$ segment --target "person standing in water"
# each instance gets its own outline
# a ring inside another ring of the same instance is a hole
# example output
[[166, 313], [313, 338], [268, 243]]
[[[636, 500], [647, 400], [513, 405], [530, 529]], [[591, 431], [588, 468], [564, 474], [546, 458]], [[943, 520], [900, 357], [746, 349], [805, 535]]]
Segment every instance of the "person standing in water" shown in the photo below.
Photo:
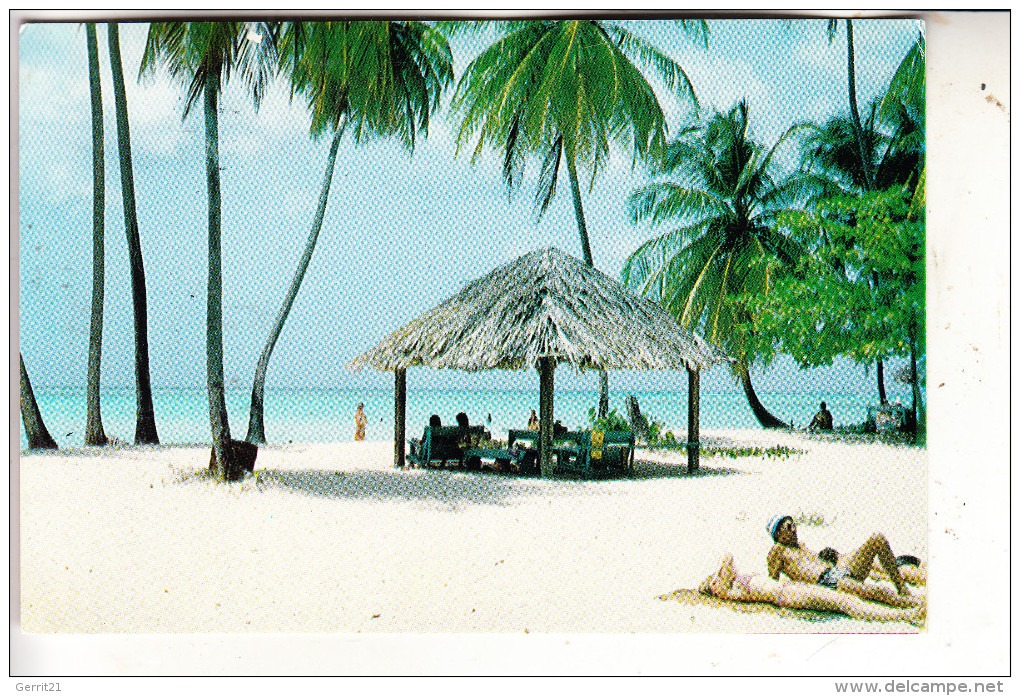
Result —
[[532, 409], [531, 414], [528, 420], [527, 425], [527, 430], [538, 431], [540, 428], [539, 419], [534, 409]]
[[367, 418], [364, 409], [364, 403], [358, 403], [355, 418], [355, 441], [364, 441], [366, 433]]

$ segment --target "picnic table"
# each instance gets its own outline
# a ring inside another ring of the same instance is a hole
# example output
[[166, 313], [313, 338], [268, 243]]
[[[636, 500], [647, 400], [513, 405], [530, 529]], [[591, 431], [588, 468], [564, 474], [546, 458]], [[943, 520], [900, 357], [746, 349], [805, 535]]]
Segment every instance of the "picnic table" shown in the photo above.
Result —
[[[510, 429], [506, 447], [493, 446], [489, 433], [481, 426], [472, 426], [466, 435], [458, 426], [433, 428], [426, 427], [421, 439], [411, 439], [408, 460], [411, 465], [424, 468], [438, 461], [441, 466], [449, 462], [461, 463], [470, 470], [479, 470], [483, 460], [493, 461], [500, 471], [514, 470], [519, 474], [531, 475], [539, 473], [539, 447], [521, 447], [522, 442], [538, 443], [541, 439], [539, 431]], [[635, 440], [632, 432], [594, 430], [590, 431], [565, 431], [552, 435], [552, 453], [556, 471], [586, 478], [602, 478], [615, 473], [632, 473]]]
[[[552, 438], [552, 453], [556, 471], [576, 475], [582, 478], [602, 478], [615, 473], [632, 473], [635, 444], [635, 437], [633, 433], [624, 431], [567, 431], [554, 434]], [[508, 444], [512, 448], [515, 441], [539, 442], [540, 432], [528, 430], [510, 430], [508, 436]], [[527, 450], [533, 452], [537, 461], [537, 449]]]
[[595, 429], [589, 432], [567, 433], [568, 437], [559, 442], [554, 442], [553, 458], [556, 463], [556, 470], [586, 478], [604, 478], [614, 474], [629, 474], [633, 472], [633, 462], [635, 446], [635, 438], [633, 432], [619, 431], [603, 431]]

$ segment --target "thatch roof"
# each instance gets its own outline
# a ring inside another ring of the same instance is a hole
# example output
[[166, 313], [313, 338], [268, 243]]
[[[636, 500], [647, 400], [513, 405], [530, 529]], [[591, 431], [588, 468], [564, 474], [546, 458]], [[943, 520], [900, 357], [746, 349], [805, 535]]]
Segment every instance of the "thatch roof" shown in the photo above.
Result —
[[470, 371], [537, 367], [539, 358], [550, 357], [579, 369], [701, 369], [729, 359], [722, 352], [684, 328], [660, 306], [627, 290], [617, 281], [552, 247], [529, 253], [475, 281], [427, 313], [391, 334], [375, 347], [350, 363], [355, 370], [367, 366], [386, 371], [422, 366]]

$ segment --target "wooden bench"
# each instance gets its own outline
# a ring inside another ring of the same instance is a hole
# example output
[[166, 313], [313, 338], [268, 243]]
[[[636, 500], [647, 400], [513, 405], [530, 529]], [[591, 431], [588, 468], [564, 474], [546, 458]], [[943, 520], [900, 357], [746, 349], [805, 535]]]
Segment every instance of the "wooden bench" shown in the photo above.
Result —
[[568, 433], [569, 437], [554, 446], [553, 453], [557, 471], [578, 476], [582, 478], [603, 478], [616, 474], [630, 474], [633, 470], [633, 461], [635, 446], [635, 437], [632, 432], [595, 430], [591, 432]]
[[[633, 464], [634, 436], [628, 432], [615, 432], [605, 433], [604, 442], [610, 446], [597, 449], [595, 458], [591, 457], [591, 433], [586, 431], [563, 431], [552, 436], [552, 453], [556, 471], [590, 478], [615, 472], [631, 471]], [[540, 431], [526, 430], [509, 430], [508, 442], [511, 450], [515, 441], [527, 441], [538, 443], [540, 439]], [[534, 448], [524, 450], [534, 468], [535, 472], [539, 471], [538, 458], [538, 449]]]
[[[436, 428], [427, 425], [421, 439], [409, 439], [409, 446], [408, 462], [412, 467], [425, 468], [438, 461], [442, 467], [448, 462], [463, 463], [465, 451], [470, 448], [464, 446], [465, 432], [457, 426], [440, 427]], [[468, 437], [475, 440], [486, 439], [488, 435], [483, 425], [468, 427]]]

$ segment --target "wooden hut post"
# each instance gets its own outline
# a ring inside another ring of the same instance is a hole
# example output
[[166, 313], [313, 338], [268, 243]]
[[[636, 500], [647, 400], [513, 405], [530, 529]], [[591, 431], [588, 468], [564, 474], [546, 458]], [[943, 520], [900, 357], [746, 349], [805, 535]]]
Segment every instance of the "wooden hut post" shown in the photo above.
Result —
[[394, 467], [399, 468], [405, 467], [405, 436], [406, 432], [405, 425], [406, 387], [406, 369], [396, 369], [395, 374], [395, 415], [394, 434], [395, 438], [394, 449]]
[[687, 439], [688, 473], [696, 472], [699, 468], [700, 438], [700, 372], [687, 367], [688, 377], [688, 430]]
[[547, 478], [551, 473], [551, 468], [553, 413], [554, 363], [552, 358], [548, 357], [539, 358], [540, 385], [540, 467], [542, 476]]

